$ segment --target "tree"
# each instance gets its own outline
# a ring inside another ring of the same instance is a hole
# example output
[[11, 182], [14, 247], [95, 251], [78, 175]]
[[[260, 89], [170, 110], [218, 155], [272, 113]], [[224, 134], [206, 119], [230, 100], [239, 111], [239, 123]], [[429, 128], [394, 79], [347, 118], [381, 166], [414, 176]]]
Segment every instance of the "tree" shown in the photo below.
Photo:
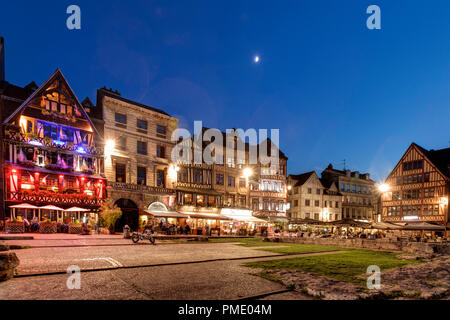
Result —
[[114, 232], [114, 228], [117, 221], [122, 215], [122, 210], [118, 207], [112, 202], [112, 199], [108, 198], [103, 204], [100, 209], [100, 224], [104, 227], [108, 229], [112, 233]]

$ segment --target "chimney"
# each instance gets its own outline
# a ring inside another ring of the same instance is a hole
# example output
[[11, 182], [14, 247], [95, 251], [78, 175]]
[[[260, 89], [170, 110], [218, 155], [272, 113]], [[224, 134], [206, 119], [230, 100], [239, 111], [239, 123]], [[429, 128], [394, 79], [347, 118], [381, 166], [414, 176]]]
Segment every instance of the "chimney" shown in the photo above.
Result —
[[5, 79], [5, 60], [4, 43], [4, 38], [2, 37], [0, 37], [0, 81], [4, 81]]

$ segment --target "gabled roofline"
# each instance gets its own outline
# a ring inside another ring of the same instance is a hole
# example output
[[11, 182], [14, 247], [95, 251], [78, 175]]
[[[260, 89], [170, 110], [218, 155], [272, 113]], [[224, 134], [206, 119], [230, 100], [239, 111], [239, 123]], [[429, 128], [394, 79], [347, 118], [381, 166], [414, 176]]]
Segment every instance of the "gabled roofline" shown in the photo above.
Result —
[[58, 68], [45, 82], [26, 99], [10, 116], [3, 121], [3, 125], [8, 123], [17, 116], [17, 114], [21, 112], [37, 95], [37, 93], [44, 89], [48, 85], [58, 76], [61, 76], [67, 86], [69, 93], [71, 93], [75, 99], [77, 106], [82, 114], [87, 120], [95, 133], [102, 139], [103, 139], [102, 135], [98, 131], [87, 114], [67, 80], [60, 69]]
[[448, 179], [447, 175], [442, 172], [433, 162], [427, 155], [429, 151], [424, 148], [413, 142], [411, 144], [406, 150], [403, 154], [399, 161], [398, 161], [396, 165], [391, 171], [384, 181], [385, 181], [390, 178], [393, 173], [397, 168], [403, 160], [408, 152], [414, 147], [423, 155], [423, 157], [427, 159], [431, 165], [437, 171], [445, 178], [443, 179]]

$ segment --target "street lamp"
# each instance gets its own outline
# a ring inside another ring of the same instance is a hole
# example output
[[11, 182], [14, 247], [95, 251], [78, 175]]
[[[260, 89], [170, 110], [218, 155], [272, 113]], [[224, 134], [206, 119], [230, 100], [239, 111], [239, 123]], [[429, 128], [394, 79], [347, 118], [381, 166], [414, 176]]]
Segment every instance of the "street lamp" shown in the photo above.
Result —
[[112, 154], [112, 153], [115, 148], [115, 141], [112, 139], [108, 139], [105, 144], [105, 155], [109, 155]]
[[253, 175], [253, 170], [251, 168], [247, 167], [248, 168], [244, 168], [243, 173], [244, 177], [246, 178], [247, 192], [247, 208], [250, 208], [250, 192], [249, 181], [249, 177]]
[[378, 186], [378, 190], [382, 193], [385, 193], [389, 191], [390, 190], [390, 186], [389, 185], [384, 183], [385, 184], [382, 184]]

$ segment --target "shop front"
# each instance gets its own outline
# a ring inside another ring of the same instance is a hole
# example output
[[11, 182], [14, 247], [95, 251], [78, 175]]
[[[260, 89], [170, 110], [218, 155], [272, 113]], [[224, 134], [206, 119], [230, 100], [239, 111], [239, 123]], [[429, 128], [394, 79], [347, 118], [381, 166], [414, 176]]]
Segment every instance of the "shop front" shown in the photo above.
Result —
[[222, 223], [223, 233], [229, 235], [254, 235], [258, 233], [260, 234], [267, 230], [268, 222], [262, 219], [253, 216], [251, 210], [244, 209], [226, 208], [222, 208], [220, 212], [222, 215], [227, 217], [231, 219], [231, 221]]

